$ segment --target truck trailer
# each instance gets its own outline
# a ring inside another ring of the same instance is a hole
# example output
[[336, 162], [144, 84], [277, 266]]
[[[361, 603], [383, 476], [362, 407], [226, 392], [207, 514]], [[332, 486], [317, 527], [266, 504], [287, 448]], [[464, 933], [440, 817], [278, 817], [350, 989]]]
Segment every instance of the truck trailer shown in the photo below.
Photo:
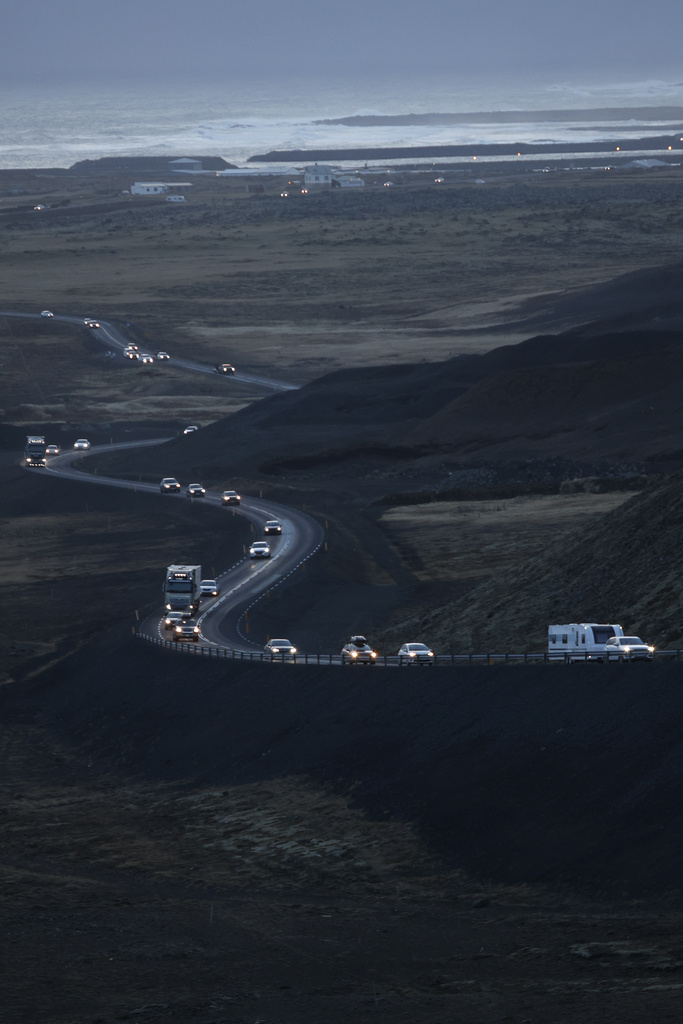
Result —
[[608, 661], [606, 645], [610, 638], [624, 636], [622, 627], [617, 624], [573, 623], [569, 624], [549, 625], [548, 630], [548, 652], [550, 660], [575, 661]]
[[167, 611], [179, 611], [184, 612], [191, 616], [195, 614], [199, 608], [201, 593], [200, 589], [201, 565], [184, 565], [174, 564], [167, 567], [163, 588], [165, 607]]
[[27, 435], [26, 440], [25, 451], [26, 465], [32, 467], [45, 467], [47, 464], [46, 449], [46, 441], [44, 436], [36, 435]]

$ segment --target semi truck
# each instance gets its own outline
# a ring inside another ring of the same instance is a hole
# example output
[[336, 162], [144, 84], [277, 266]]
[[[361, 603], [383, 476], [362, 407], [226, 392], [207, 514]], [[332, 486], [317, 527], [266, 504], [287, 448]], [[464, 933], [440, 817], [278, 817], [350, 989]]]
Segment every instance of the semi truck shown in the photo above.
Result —
[[43, 467], [47, 465], [46, 448], [46, 441], [44, 436], [36, 435], [28, 435], [26, 438], [25, 453], [27, 466], [36, 467]]
[[575, 661], [608, 661], [606, 644], [613, 637], [620, 637], [624, 635], [622, 627], [617, 624], [573, 623], [569, 624], [549, 625], [548, 630], [548, 652], [550, 660]]
[[191, 616], [195, 614], [199, 608], [201, 593], [200, 587], [201, 575], [201, 566], [173, 564], [167, 568], [163, 587], [164, 603], [167, 611], [179, 611], [184, 612]]

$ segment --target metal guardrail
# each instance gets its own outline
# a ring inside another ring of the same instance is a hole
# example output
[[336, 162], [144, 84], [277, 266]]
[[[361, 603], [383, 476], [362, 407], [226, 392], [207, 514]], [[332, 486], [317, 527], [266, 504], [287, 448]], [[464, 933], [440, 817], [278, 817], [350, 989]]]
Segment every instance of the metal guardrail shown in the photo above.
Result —
[[[380, 655], [371, 664], [386, 667], [422, 667], [467, 665], [572, 664], [582, 662], [597, 663], [603, 661], [594, 656], [563, 653], [543, 653], [501, 654], [462, 654], [436, 655], [434, 661], [408, 661], [395, 655]], [[252, 662], [283, 663], [302, 665], [328, 665], [340, 666], [354, 663], [343, 663], [340, 655], [324, 654], [272, 655], [260, 651], [244, 652], [214, 645], [206, 646], [197, 641], [185, 642], [170, 640], [136, 631], [135, 637], [162, 648], [201, 657]], [[655, 650], [652, 661], [682, 661], [683, 649]], [[608, 660], [622, 662], [631, 660], [620, 656]]]

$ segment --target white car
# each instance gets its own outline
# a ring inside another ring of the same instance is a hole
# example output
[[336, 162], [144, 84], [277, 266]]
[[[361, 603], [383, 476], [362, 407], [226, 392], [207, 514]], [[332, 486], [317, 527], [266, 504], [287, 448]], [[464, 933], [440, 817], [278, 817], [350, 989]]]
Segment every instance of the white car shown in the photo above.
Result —
[[292, 659], [296, 654], [297, 650], [288, 639], [271, 639], [266, 644], [264, 648], [265, 653], [273, 657], [279, 657], [283, 659]]
[[101, 323], [92, 318], [85, 318], [84, 323], [87, 327], [92, 328], [99, 328]]
[[406, 643], [401, 646], [398, 652], [399, 664], [428, 664], [433, 665], [435, 661], [435, 654], [428, 646], [422, 643]]
[[206, 595], [216, 597], [220, 595], [220, 589], [216, 581], [217, 580], [207, 579], [200, 582], [200, 591], [202, 595]]
[[646, 644], [637, 636], [611, 637], [604, 646], [608, 661], [633, 661], [640, 660], [653, 661], [655, 648]]
[[206, 493], [205, 489], [201, 483], [192, 483], [188, 485], [186, 493], [188, 497], [204, 497]]
[[170, 358], [169, 354], [165, 351], [158, 351], [156, 354], [156, 360], [161, 361], [169, 360]]
[[44, 318], [51, 318], [54, 316], [53, 312], [52, 312], [48, 310], [45, 310], [41, 311], [40, 316]]
[[138, 351], [130, 347], [125, 348], [123, 353], [125, 358], [132, 359], [130, 360], [135, 360], [139, 359], [139, 355]]
[[83, 439], [77, 439], [72, 447], [76, 450], [87, 450], [90, 448], [90, 444], [89, 440], [81, 438]]
[[164, 629], [172, 629], [179, 623], [184, 621], [188, 616], [185, 612], [179, 611], [168, 611], [163, 620]]
[[56, 444], [49, 444], [46, 448], [46, 455], [58, 455], [60, 452], [60, 446]]
[[267, 542], [263, 541], [257, 541], [251, 544], [249, 553], [251, 558], [269, 558], [271, 554], [271, 549]]
[[185, 435], [195, 432], [199, 430], [199, 427], [196, 425], [191, 425], [184, 428], [183, 433]]
[[274, 534], [279, 536], [282, 532], [282, 527], [279, 521], [276, 520], [266, 521], [264, 528], [264, 533], [268, 535]]
[[139, 356], [140, 361], [144, 364], [154, 364], [154, 357], [149, 353], [144, 353]]

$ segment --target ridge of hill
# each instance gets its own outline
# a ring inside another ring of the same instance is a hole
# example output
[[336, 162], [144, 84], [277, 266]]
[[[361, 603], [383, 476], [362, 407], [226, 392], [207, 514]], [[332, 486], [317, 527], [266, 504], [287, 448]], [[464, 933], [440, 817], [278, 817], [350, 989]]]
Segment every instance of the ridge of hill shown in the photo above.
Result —
[[380, 639], [387, 644], [414, 634], [441, 649], [521, 652], [546, 650], [548, 625], [555, 623], [602, 621], [622, 624], [627, 633], [635, 633], [661, 649], [683, 648], [683, 474], [678, 474], [661, 485], [637, 495], [584, 528], [553, 542], [551, 549], [506, 572], [494, 576], [450, 602], [443, 600], [437, 608], [398, 618]]

